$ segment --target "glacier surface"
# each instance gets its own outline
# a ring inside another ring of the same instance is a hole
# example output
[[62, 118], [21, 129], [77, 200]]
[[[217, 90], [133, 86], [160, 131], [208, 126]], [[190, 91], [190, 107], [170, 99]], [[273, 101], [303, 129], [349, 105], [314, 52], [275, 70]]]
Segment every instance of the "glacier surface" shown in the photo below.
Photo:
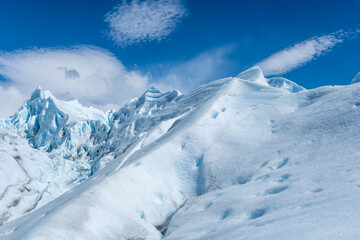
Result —
[[104, 113], [96, 109], [83, 107], [77, 101], [65, 102], [57, 99], [48, 92], [38, 88], [16, 114], [0, 121], [0, 169], [1, 213], [0, 239], [231, 239], [359, 239], [360, 179], [359, 161], [360, 113], [360, 85], [325, 87], [307, 90], [285, 78], [266, 79], [257, 66], [234, 77], [214, 81], [186, 94], [173, 91], [163, 93], [153, 86], [138, 98], [132, 100], [119, 110]]

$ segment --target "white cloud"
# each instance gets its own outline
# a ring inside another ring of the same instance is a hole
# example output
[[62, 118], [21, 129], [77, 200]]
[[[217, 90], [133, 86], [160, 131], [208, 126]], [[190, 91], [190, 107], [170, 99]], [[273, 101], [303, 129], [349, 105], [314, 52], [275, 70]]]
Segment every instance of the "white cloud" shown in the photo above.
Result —
[[187, 91], [192, 90], [200, 85], [210, 81], [216, 80], [227, 75], [233, 66], [233, 63], [228, 56], [233, 52], [233, 46], [229, 45], [214, 49], [208, 50], [199, 54], [193, 58], [183, 62], [172, 64], [172, 66], [161, 66], [164, 70], [156, 77], [157, 81], [155, 84], [164, 89], [173, 89], [175, 88], [181, 91]]
[[143, 42], [158, 40], [162, 40], [168, 36], [173, 31], [174, 31], [178, 23], [185, 17], [187, 13], [182, 0], [133, 0], [129, 2], [125, 1], [118, 5], [110, 12], [106, 15], [105, 22], [108, 23], [110, 29], [108, 33], [109, 37], [119, 45], [123, 46], [135, 44]]
[[256, 64], [261, 67], [265, 75], [278, 75], [289, 72], [299, 67], [300, 67], [326, 53], [331, 51], [334, 47], [345, 40], [353, 38], [359, 33], [357, 29], [356, 31], [347, 31], [349, 32], [339, 31], [331, 34], [325, 35], [319, 37], [317, 36], [296, 44], [287, 48], [276, 53]]
[[98, 48], [90, 46], [78, 46], [78, 47], [59, 49], [46, 48], [42, 49], [21, 50], [5, 53], [0, 53], [0, 74], [8, 81], [0, 82], [0, 99], [2, 107], [0, 110], [0, 116], [8, 115], [15, 112], [22, 102], [28, 98], [33, 90], [39, 85], [46, 89], [50, 90], [57, 98], [66, 100], [77, 98], [82, 103], [86, 105], [94, 105], [100, 107], [104, 107], [105, 105], [120, 106], [131, 98], [135, 97], [142, 93], [148, 87], [149, 83], [148, 77], [137, 72], [127, 70], [119, 60], [108, 51]]
[[10, 87], [2, 86], [0, 84], [0, 118], [5, 117], [7, 117], [15, 113], [16, 109], [20, 107], [23, 102], [26, 98], [27, 97], [14, 87]]
[[153, 77], [129, 70], [113, 55], [106, 50], [90, 46], [79, 46], [71, 48], [50, 48], [23, 50], [19, 50], [11, 52], [0, 52], [0, 77], [6, 78], [5, 82], [0, 81], [0, 117], [6, 117], [16, 112], [23, 102], [28, 98], [39, 84], [44, 89], [49, 90], [59, 99], [64, 100], [79, 99], [80, 103], [106, 109], [120, 107], [132, 98], [139, 96], [153, 83], [164, 90], [178, 89], [182, 91], [189, 91], [202, 84], [226, 76], [233, 65], [228, 56], [233, 52], [233, 46], [225, 46], [203, 52], [193, 58], [183, 62], [168, 64], [162, 67], [157, 66], [152, 69]]

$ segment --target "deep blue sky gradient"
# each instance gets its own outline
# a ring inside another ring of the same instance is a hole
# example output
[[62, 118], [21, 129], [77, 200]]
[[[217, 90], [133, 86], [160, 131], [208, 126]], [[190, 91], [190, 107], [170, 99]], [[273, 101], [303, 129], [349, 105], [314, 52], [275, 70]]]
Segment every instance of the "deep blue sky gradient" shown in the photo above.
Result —
[[[296, 1], [280, 0], [272, 1], [264, 0], [246, 1], [224, 0], [187, 0], [186, 5], [189, 15], [165, 41], [148, 43], [124, 48], [117, 47], [105, 34], [107, 27], [104, 21], [104, 16], [118, 2], [111, 0], [1, 0], [0, 5], [0, 51], [8, 51], [38, 47], [63, 47], [81, 44], [88, 44], [107, 49], [118, 57], [128, 68], [138, 68], [144, 71], [152, 71], [160, 64], [167, 66], [186, 61], [205, 51], [224, 46], [232, 46], [232, 52], [229, 57], [232, 64], [217, 74], [213, 80], [222, 77], [233, 76], [274, 53], [284, 48], [312, 37], [333, 32], [342, 29], [356, 28], [360, 26], [360, 0], [346, 0], [336, 1], [328, 0]], [[324, 85], [349, 84], [356, 73], [360, 71], [360, 38], [346, 41], [329, 53], [289, 73], [283, 75], [307, 88], [312, 88]]]

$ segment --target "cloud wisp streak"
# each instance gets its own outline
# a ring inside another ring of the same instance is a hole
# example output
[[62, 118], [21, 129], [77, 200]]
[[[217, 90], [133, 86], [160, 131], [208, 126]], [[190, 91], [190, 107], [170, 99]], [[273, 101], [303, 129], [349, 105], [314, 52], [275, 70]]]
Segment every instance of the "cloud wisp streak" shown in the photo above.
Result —
[[175, 30], [178, 24], [187, 14], [187, 13], [182, 0], [134, 0], [130, 2], [124, 1], [120, 4], [114, 7], [114, 9], [105, 16], [105, 21], [108, 25], [109, 28], [108, 35], [117, 45], [124, 47], [128, 45], [139, 44], [137, 43], [152, 41], [159, 41], [165, 39], [169, 34]]
[[82, 103], [86, 105], [93, 105], [102, 108], [115, 107], [119, 107], [131, 98], [135, 97], [142, 93], [149, 85], [149, 80], [147, 76], [135, 71], [130, 71], [111, 53], [103, 49], [90, 46], [79, 46], [71, 48], [48, 48], [24, 50], [2, 53], [0, 51], [0, 74], [6, 81], [0, 82], [0, 101], [10, 103], [8, 104], [0, 104], [0, 117], [4, 117], [14, 113], [24, 100], [28, 98], [33, 90], [39, 85], [46, 89], [50, 90], [54, 95], [60, 99], [68, 100], [76, 98]]
[[208, 50], [201, 53], [186, 61], [167, 64], [160, 66], [156, 66], [153, 70], [153, 74], [157, 70], [162, 69], [161, 73], [153, 75], [153, 83], [163, 89], [169, 90], [176, 89], [187, 92], [205, 83], [227, 76], [235, 63], [229, 58], [233, 52], [234, 46], [230, 45], [226, 45], [217, 48]]
[[351, 39], [355, 37], [359, 34], [359, 30], [353, 31], [345, 31], [341, 30], [330, 34], [319, 36], [314, 37], [306, 40], [284, 49], [276, 53], [256, 64], [261, 67], [263, 71], [266, 76], [279, 75], [289, 72], [306, 64], [331, 51], [336, 46], [346, 40]]

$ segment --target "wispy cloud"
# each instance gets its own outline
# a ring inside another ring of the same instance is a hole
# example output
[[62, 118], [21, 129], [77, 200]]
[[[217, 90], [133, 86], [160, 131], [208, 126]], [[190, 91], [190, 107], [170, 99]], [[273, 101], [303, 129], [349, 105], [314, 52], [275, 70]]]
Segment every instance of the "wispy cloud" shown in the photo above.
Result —
[[313, 60], [331, 51], [337, 45], [348, 39], [354, 38], [359, 34], [359, 30], [353, 31], [345, 31], [341, 30], [330, 34], [319, 36], [314, 37], [306, 40], [284, 49], [276, 53], [256, 64], [261, 67], [265, 75], [278, 75], [286, 73], [304, 65]]
[[233, 52], [234, 45], [227, 45], [217, 48], [208, 50], [201, 53], [188, 60], [165, 65], [157, 69], [164, 69], [153, 77], [155, 84], [165, 89], [171, 89], [175, 88], [182, 91], [187, 91], [192, 90], [202, 84], [227, 76], [232, 68], [234, 63], [231, 61], [230, 56]]
[[158, 40], [162, 40], [175, 30], [177, 25], [187, 14], [187, 13], [182, 0], [133, 0], [129, 2], [125, 1], [114, 7], [114, 9], [106, 15], [105, 22], [108, 23], [109, 29], [108, 34], [111, 39], [121, 46], [131, 45], [143, 42]]
[[106, 50], [90, 46], [78, 46], [71, 48], [54, 49], [50, 48], [25, 50], [21, 50], [10, 52], [0, 52], [0, 75], [7, 80], [0, 83], [0, 102], [9, 104], [0, 104], [0, 116], [6, 116], [15, 112], [22, 102], [27, 99], [33, 90], [39, 85], [46, 89], [50, 90], [54, 95], [61, 99], [71, 99], [76, 98], [84, 104], [104, 107], [108, 104], [114, 106], [120, 106], [131, 98], [135, 97], [142, 93], [149, 85], [149, 80], [147, 76], [135, 71], [128, 70], [124, 66], [116, 57]]
[[19, 91], [19, 90], [12, 86], [6, 86], [0, 85], [0, 118], [5, 117], [7, 117], [15, 113], [16, 109], [19, 108], [25, 99], [25, 98], [24, 94]]

